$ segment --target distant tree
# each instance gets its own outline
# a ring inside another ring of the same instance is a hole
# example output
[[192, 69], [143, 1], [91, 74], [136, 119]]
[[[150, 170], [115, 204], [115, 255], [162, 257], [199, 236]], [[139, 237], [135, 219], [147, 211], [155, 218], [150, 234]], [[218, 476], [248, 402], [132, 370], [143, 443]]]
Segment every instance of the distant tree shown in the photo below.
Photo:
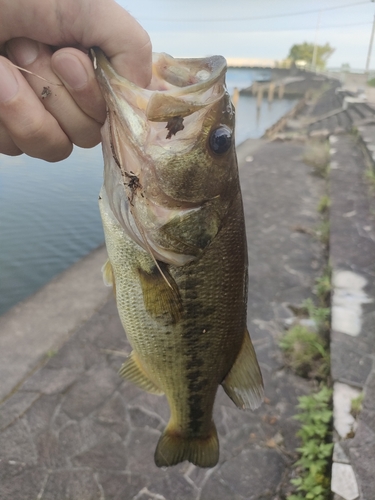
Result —
[[[306, 61], [307, 64], [311, 64], [313, 61], [314, 47], [313, 43], [305, 42], [301, 44], [296, 44], [292, 46], [287, 57], [295, 61]], [[328, 59], [333, 53], [336, 50], [330, 46], [328, 42], [324, 45], [317, 45], [316, 60], [316, 67], [320, 69], [324, 69], [326, 67], [326, 63]]]
[[350, 68], [350, 64], [346, 63], [343, 63], [341, 66], [341, 71], [344, 72], [350, 72], [351, 66]]

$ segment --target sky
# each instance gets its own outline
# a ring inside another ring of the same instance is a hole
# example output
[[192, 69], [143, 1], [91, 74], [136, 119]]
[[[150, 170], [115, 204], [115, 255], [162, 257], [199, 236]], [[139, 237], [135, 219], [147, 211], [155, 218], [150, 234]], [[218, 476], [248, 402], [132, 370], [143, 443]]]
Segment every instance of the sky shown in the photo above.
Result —
[[[349, 64], [351, 68], [360, 70], [365, 68], [375, 10], [375, 3], [370, 0], [316, 0], [312, 1], [300, 0], [116, 0], [127, 9], [148, 32], [151, 38], [154, 52], [166, 52], [175, 57], [200, 57], [216, 54], [220, 54], [227, 58], [237, 57], [281, 60], [285, 58], [293, 44], [307, 42], [322, 44], [328, 43], [336, 50], [328, 61], [328, 67], [337, 68], [344, 64]], [[375, 46], [369, 68], [375, 70]]]

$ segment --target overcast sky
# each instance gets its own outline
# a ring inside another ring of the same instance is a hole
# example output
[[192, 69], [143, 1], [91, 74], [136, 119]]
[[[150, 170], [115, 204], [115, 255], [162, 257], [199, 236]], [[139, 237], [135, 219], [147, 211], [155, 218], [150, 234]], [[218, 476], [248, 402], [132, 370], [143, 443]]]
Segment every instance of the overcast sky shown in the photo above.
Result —
[[[350, 0], [316, 0], [312, 1], [300, 0], [116, 0], [135, 17], [150, 34], [154, 50], [158, 52], [166, 52], [176, 57], [197, 57], [215, 54], [220, 54], [226, 57], [241, 57], [274, 59], [279, 60], [285, 58], [294, 43], [314, 42], [316, 35], [318, 44], [330, 43], [336, 50], [327, 63], [329, 67], [339, 67], [344, 63], [349, 63], [352, 68], [365, 69], [372, 24], [375, 12], [375, 4], [370, 1]], [[375, 70], [375, 47], [370, 67]]]

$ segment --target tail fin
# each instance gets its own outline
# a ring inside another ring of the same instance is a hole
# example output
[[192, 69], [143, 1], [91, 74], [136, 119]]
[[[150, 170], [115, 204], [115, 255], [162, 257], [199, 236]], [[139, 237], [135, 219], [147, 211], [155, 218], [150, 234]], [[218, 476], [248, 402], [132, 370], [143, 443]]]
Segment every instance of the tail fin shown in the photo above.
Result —
[[211, 431], [207, 437], [193, 438], [182, 436], [166, 428], [164, 432], [160, 438], [156, 448], [154, 459], [155, 459], [155, 464], [159, 467], [175, 465], [186, 460], [200, 467], [213, 467], [217, 464], [219, 457], [219, 442], [215, 425], [212, 421]]

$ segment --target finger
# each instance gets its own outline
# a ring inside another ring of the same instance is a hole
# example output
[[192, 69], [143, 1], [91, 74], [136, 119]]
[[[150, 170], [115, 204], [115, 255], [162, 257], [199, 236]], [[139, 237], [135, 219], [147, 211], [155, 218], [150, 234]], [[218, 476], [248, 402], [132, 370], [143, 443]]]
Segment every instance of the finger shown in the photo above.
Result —
[[95, 75], [92, 63], [88, 56], [78, 49], [70, 48], [65, 48], [59, 50], [52, 55], [51, 66], [53, 70], [64, 84], [66, 88], [78, 106], [90, 117], [103, 125], [106, 117], [106, 105], [98, 84]]
[[[95, 2], [95, 10], [90, 17], [92, 23], [84, 24], [81, 38], [85, 47], [99, 46], [111, 61], [111, 63], [119, 74], [139, 85], [145, 87], [150, 83], [151, 79], [152, 48], [150, 39], [147, 33], [141, 26], [132, 16], [113, 0], [110, 1], [103, 0]], [[95, 21], [95, 29], [92, 28]]]
[[81, 46], [87, 49], [93, 46], [100, 46], [110, 59], [117, 72], [128, 79], [141, 86], [146, 87], [151, 79], [151, 62], [152, 56], [149, 36], [136, 20], [117, 3], [113, 0], [63, 0], [53, 0], [34, 2], [30, 9], [30, 0], [19, 0], [15, 2], [6, 2], [2, 7], [0, 22], [0, 44], [15, 37], [26, 37], [52, 46]]
[[14, 68], [6, 58], [0, 56], [0, 121], [17, 147], [30, 156], [44, 159], [51, 162], [63, 160], [71, 153], [72, 145], [69, 139], [59, 126], [55, 118], [47, 111], [21, 74], [18, 70]]
[[[25, 73], [25, 78], [36, 94], [41, 97], [44, 106], [56, 119], [62, 129], [73, 143], [81, 147], [92, 147], [100, 142], [100, 131], [101, 125], [95, 120], [84, 113], [74, 100], [68, 91], [61, 83], [54, 73], [51, 67], [51, 60], [52, 52], [50, 48], [43, 44], [24, 38], [17, 38], [9, 42], [7, 46], [10, 57], [16, 64], [40, 76], [53, 83], [49, 84], [32, 75]], [[87, 75], [84, 79], [88, 80]]]
[[23, 153], [22, 152], [16, 145], [9, 135], [7, 131], [4, 126], [0, 123], [0, 153], [10, 156], [15, 156], [20, 155]]

